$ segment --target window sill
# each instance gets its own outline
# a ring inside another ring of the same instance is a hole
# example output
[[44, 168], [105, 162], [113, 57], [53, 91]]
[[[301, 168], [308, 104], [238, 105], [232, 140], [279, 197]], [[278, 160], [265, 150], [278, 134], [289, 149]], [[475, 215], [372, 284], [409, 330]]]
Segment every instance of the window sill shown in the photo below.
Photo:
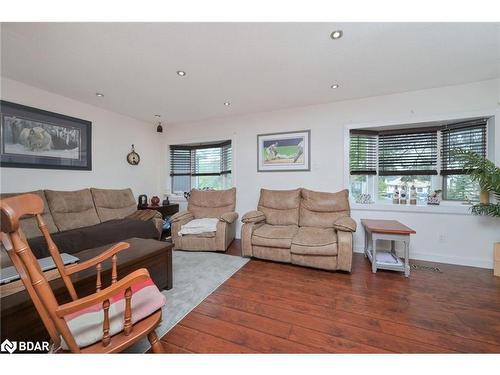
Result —
[[420, 205], [398, 205], [390, 203], [382, 203], [362, 204], [350, 202], [350, 206], [352, 211], [380, 211], [397, 212], [420, 213], [446, 214], [461, 215], [471, 215], [470, 210], [471, 205], [467, 205], [458, 203], [448, 203], [446, 202], [436, 206], [419, 204]]

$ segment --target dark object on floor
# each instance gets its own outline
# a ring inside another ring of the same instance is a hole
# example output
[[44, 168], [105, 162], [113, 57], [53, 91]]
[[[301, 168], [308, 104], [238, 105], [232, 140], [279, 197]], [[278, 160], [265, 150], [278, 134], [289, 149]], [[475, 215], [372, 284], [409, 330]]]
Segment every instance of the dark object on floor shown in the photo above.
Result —
[[435, 272], [442, 273], [441, 269], [437, 267], [435, 267], [419, 264], [411, 264], [411, 269], [415, 270], [419, 270], [430, 271]]

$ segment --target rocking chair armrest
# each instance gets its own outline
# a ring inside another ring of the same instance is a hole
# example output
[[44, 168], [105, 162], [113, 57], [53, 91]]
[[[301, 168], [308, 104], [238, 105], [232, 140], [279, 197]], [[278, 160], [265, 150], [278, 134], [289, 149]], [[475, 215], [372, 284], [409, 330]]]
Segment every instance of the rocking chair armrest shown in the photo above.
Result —
[[150, 278], [149, 272], [144, 268], [142, 268], [133, 272], [110, 286], [100, 291], [90, 295], [68, 303], [59, 306], [55, 311], [57, 316], [61, 318], [65, 316], [105, 301], [121, 292], [124, 292], [126, 289], [139, 282], [144, 281]]
[[95, 257], [83, 262], [70, 265], [64, 268], [67, 275], [71, 275], [78, 272], [96, 265], [110, 258], [116, 254], [130, 247], [130, 244], [123, 242], [119, 242]]

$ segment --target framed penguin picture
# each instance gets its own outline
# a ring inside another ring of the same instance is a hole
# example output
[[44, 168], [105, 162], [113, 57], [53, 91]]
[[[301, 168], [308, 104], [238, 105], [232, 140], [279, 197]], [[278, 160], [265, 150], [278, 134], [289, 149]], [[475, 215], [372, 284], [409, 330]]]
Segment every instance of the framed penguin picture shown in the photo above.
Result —
[[13, 103], [1, 100], [0, 105], [0, 167], [25, 168], [87, 170], [92, 170], [91, 126], [92, 122], [60, 114]]
[[304, 131], [287, 132], [267, 134], [261, 134], [257, 136], [257, 142], [258, 150], [257, 157], [258, 161], [257, 172], [299, 171], [310, 171], [310, 130], [302, 130]]

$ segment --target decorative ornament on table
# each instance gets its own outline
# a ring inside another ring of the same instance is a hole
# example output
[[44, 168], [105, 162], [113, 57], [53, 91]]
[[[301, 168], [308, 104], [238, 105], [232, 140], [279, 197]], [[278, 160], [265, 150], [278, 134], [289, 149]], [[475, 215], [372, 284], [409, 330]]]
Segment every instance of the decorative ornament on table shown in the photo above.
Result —
[[153, 196], [151, 199], [151, 205], [157, 207], [155, 206], [159, 206], [160, 200], [161, 199], [157, 196]]
[[393, 204], [399, 204], [400, 196], [399, 189], [398, 191], [398, 187], [396, 184], [393, 196]]
[[413, 183], [410, 189], [410, 205], [416, 205], [417, 203], [417, 198], [416, 189]]
[[138, 208], [148, 207], [148, 200], [147, 195], [143, 194], [141, 195], [139, 195], [138, 202]]
[[407, 187], [405, 183], [401, 188], [400, 199], [400, 204], [405, 205], [407, 204]]
[[442, 191], [443, 190], [435, 190], [434, 192], [427, 196], [427, 204], [430, 205], [440, 205], [441, 199], [440, 195]]
[[164, 194], [165, 199], [162, 201], [162, 205], [165, 206], [171, 205], [170, 204], [169, 200], [169, 196], [168, 194]]
[[134, 144], [132, 144], [131, 152], [127, 154], [127, 162], [131, 165], [138, 165], [140, 161], [140, 157], [138, 153], [135, 152]]

